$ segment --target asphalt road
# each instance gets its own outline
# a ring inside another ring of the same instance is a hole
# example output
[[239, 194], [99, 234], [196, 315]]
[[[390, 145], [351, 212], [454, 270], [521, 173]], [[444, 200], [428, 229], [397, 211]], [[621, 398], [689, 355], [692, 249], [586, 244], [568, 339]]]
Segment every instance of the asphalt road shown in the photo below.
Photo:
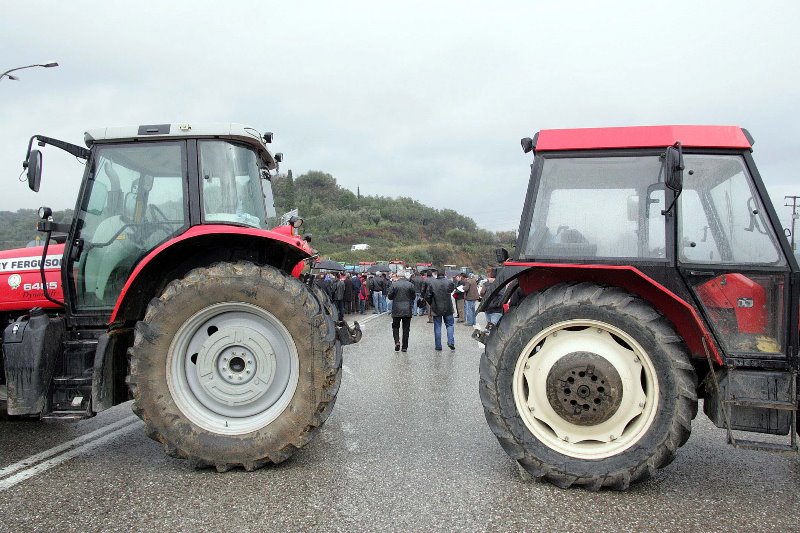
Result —
[[431, 325], [422, 317], [413, 319], [409, 353], [394, 353], [387, 315], [367, 317], [362, 343], [345, 349], [343, 382], [334, 412], [315, 440], [286, 463], [251, 473], [236, 471], [220, 474], [212, 470], [195, 471], [183, 461], [168, 458], [157, 443], [147, 438], [127, 403], [80, 423], [0, 422], [0, 531], [291, 531], [568, 531], [572, 532], [669, 531], [800, 531], [799, 499], [800, 459], [740, 450], [725, 445], [725, 432], [713, 427], [701, 413], [693, 425], [693, 435], [673, 463], [648, 482], [635, 485], [628, 492], [566, 490], [521, 478], [514, 463], [507, 457], [486, 425], [477, 391], [478, 362], [482, 346], [469, 338], [470, 329], [457, 324], [456, 351], [434, 352]]

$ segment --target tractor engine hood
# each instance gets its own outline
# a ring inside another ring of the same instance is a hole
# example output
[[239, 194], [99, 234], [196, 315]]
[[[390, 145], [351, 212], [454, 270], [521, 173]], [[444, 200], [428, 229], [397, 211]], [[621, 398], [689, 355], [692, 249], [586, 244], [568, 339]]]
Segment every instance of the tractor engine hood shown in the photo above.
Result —
[[[55, 304], [45, 298], [40, 269], [42, 257], [43, 246], [34, 246], [30, 247], [0, 251], [0, 311], [6, 312], [20, 311], [25, 312], [35, 307], [52, 308], [58, 308]], [[63, 300], [63, 293], [61, 283], [61, 266], [64, 244], [51, 244], [48, 249], [48, 254], [44, 261], [46, 281], [49, 294], [57, 299]]]

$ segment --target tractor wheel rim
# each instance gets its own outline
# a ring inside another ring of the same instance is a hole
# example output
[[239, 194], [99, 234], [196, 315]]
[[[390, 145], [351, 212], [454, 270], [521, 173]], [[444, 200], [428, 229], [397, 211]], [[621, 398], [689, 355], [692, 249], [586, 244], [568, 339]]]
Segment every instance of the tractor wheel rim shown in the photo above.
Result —
[[170, 347], [167, 360], [167, 382], [174, 401], [182, 413], [193, 423], [206, 430], [225, 435], [238, 435], [248, 433], [265, 427], [284, 411], [296, 391], [299, 374], [299, 358], [296, 346], [288, 330], [274, 315], [255, 305], [238, 302], [223, 302], [206, 307], [193, 315], [178, 330]]
[[[618, 327], [601, 321], [580, 319], [554, 324], [534, 336], [522, 352], [515, 367], [512, 386], [515, 405], [527, 429], [541, 442], [558, 453], [580, 459], [600, 459], [621, 453], [646, 435], [658, 411], [659, 384], [653, 364], [648, 354], [633, 337]], [[576, 381], [566, 381], [573, 373]]]

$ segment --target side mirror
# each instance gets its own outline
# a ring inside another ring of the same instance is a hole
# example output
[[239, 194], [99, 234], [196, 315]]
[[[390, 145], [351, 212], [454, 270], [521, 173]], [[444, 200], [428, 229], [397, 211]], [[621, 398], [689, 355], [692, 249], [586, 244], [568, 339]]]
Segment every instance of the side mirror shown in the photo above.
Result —
[[681, 142], [679, 140], [675, 145], [667, 148], [665, 155], [665, 186], [679, 194], [682, 190], [682, 183], [684, 164]]
[[533, 141], [531, 138], [527, 137], [522, 139], [521, 139], [520, 143], [524, 153], [528, 153], [532, 151], [533, 151], [534, 147]]
[[278, 163], [282, 162], [283, 160], [283, 153], [279, 152], [274, 155], [274, 160]]
[[28, 184], [30, 189], [35, 192], [39, 191], [42, 169], [42, 155], [40, 151], [36, 149], [31, 150], [27, 161], [26, 161]]

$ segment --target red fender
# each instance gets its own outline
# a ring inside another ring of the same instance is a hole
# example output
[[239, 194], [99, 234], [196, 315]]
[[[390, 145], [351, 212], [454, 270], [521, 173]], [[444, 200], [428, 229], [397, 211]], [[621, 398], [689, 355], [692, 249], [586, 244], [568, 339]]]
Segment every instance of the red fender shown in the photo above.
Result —
[[[141, 272], [151, 261], [165, 250], [183, 241], [194, 238], [210, 235], [242, 235], [283, 242], [288, 245], [299, 249], [309, 257], [315, 252], [305, 240], [285, 230], [285, 225], [269, 230], [223, 225], [202, 225], [190, 227], [187, 231], [164, 243], [154, 249], [139, 262], [129, 277], [117, 300], [110, 319], [110, 323], [114, 322], [127, 293]], [[302, 269], [302, 262], [293, 267], [292, 275], [299, 274]]]
[[723, 361], [713, 337], [694, 307], [662, 285], [632, 266], [603, 265], [535, 263], [507, 261], [506, 266], [531, 268], [518, 276], [519, 287], [527, 294], [537, 291], [561, 282], [574, 281], [588, 281], [617, 286], [629, 291], [647, 301], [671, 321], [694, 357], [706, 358], [702, 340], [704, 339], [714, 362], [723, 366]]

